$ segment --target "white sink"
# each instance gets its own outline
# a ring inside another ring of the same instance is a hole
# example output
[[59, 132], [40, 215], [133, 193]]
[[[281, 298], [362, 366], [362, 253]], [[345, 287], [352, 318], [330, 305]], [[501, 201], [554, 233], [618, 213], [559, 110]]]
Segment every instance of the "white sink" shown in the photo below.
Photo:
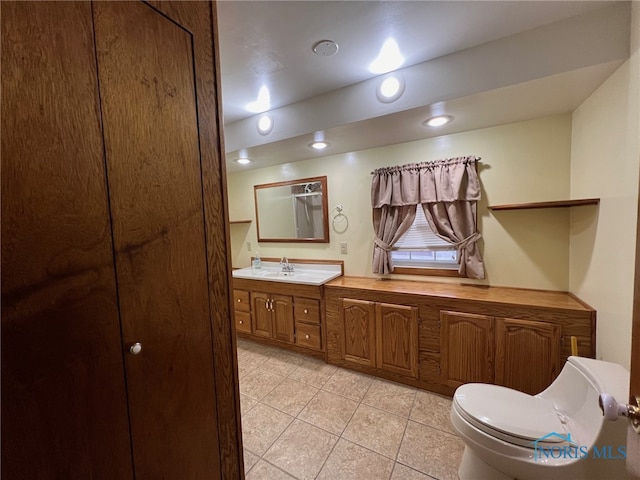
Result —
[[341, 265], [322, 264], [298, 264], [293, 262], [294, 268], [294, 272], [283, 271], [278, 263], [274, 262], [262, 262], [262, 267], [258, 269], [250, 267], [234, 270], [232, 273], [233, 277], [239, 278], [289, 283], [295, 283], [311, 285], [322, 285], [327, 282], [342, 275], [342, 269]]

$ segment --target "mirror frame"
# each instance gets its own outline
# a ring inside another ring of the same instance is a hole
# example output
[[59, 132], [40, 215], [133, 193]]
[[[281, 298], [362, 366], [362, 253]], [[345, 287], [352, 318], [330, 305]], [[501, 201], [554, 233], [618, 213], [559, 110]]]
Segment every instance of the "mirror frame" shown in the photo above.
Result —
[[[266, 184], [254, 185], [254, 198], [256, 221], [257, 238], [258, 242], [304, 243], [330, 243], [329, 237], [329, 233], [327, 187], [327, 176], [321, 176], [287, 181], [270, 183]], [[267, 238], [261, 237], [260, 230], [260, 225], [258, 203], [258, 190], [262, 189], [307, 183], [316, 183], [318, 181], [321, 185], [322, 193], [323, 227], [324, 237], [310, 238], [285, 238], [287, 237]]]

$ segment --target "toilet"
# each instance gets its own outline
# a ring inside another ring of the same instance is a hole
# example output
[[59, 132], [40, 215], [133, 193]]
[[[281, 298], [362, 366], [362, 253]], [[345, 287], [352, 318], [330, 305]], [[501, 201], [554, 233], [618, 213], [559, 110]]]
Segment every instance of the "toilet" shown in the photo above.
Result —
[[618, 364], [574, 356], [568, 358], [560, 374], [552, 384], [540, 394], [533, 396], [501, 386], [486, 384], [466, 384], [458, 388], [454, 395], [450, 416], [453, 426], [466, 444], [458, 474], [461, 480], [532, 480], [555, 479], [628, 479], [625, 468], [627, 420], [623, 418], [616, 421], [606, 421], [599, 406], [600, 394], [609, 394], [619, 402], [627, 402], [629, 386], [629, 372]]

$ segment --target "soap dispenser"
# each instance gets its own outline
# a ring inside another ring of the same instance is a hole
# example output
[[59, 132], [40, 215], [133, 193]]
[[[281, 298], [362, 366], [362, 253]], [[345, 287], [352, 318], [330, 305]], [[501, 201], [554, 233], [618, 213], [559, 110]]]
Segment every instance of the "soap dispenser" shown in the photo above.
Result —
[[261, 260], [260, 256], [258, 252], [257, 251], [252, 264], [252, 265], [254, 269], [261, 269]]

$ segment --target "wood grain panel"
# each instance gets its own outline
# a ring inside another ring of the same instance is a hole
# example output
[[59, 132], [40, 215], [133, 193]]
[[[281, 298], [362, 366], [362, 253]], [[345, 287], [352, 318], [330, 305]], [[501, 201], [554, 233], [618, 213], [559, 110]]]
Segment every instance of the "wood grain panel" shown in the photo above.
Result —
[[242, 311], [246, 312], [250, 311], [251, 304], [250, 303], [250, 298], [249, 291], [243, 290], [233, 289], [233, 295], [234, 301], [233, 303], [235, 311]]
[[384, 280], [376, 278], [354, 277], [339, 277], [324, 285], [326, 290], [345, 289], [339, 296], [347, 296], [346, 291], [353, 289], [376, 292], [385, 295], [385, 298], [379, 298], [380, 302], [390, 302], [386, 298], [392, 297], [398, 294], [417, 295], [427, 298], [454, 299], [461, 301], [467, 300], [472, 301], [476, 304], [489, 304], [538, 307], [562, 310], [592, 312], [592, 309], [565, 292], [524, 289], [481, 285], [459, 284], [397, 280]]
[[442, 311], [441, 316], [442, 325], [441, 350], [442, 376], [447, 385], [454, 387], [470, 382], [493, 383], [494, 379], [494, 318], [487, 316], [470, 314], [458, 312]]
[[296, 322], [296, 338], [295, 340], [298, 345], [304, 346], [318, 350], [322, 349], [321, 333], [320, 326], [318, 325]]
[[2, 271], [2, 479], [57, 479], [61, 478], [126, 479], [133, 475], [122, 355], [104, 165], [90, 3], [83, 2], [2, 2], [2, 96], [2, 195], [1, 199]]
[[293, 306], [293, 300], [291, 296], [275, 295], [271, 295], [273, 331], [273, 335], [276, 339], [287, 342], [292, 343], [294, 342], [294, 329]]
[[270, 295], [265, 293], [257, 292], [252, 292], [251, 295], [252, 303], [253, 329], [253, 333], [257, 336], [268, 338], [273, 337], [272, 313], [270, 307]]
[[399, 305], [376, 303], [376, 336], [377, 348], [376, 355], [378, 368], [382, 368], [399, 374], [417, 377], [418, 344], [417, 337], [417, 308]]
[[372, 302], [348, 299], [342, 299], [342, 338], [343, 342], [342, 353], [342, 359], [350, 362], [372, 366], [376, 366], [375, 350], [376, 346], [375, 341], [375, 304]]
[[496, 365], [495, 380], [497, 384], [516, 389], [533, 395], [541, 392], [556, 378], [560, 370], [560, 327], [543, 322], [498, 318], [496, 322]]
[[98, 2], [93, 6], [104, 128], [104, 132], [123, 332], [125, 343], [142, 342], [143, 350], [140, 355], [126, 357], [132, 437], [137, 478], [202, 478], [220, 472], [215, 389], [203, 209], [198, 123], [191, 34], [145, 4], [130, 2]]
[[193, 34], [194, 64], [198, 102], [199, 133], [202, 173], [209, 284], [210, 291], [216, 307], [211, 311], [211, 322], [213, 333], [213, 348], [217, 401], [221, 473], [224, 478], [243, 478], [240, 412], [235, 335], [232, 326], [231, 287], [231, 249], [228, 214], [226, 172], [224, 153], [220, 63], [216, 3], [208, 1], [177, 1], [164, 0], [152, 2], [159, 10]]
[[320, 308], [320, 304], [319, 300], [296, 297], [294, 299], [294, 316], [297, 321], [310, 322], [320, 324], [321, 319]]
[[238, 330], [247, 333], [252, 333], [251, 316], [250, 312], [237, 311], [235, 312], [236, 328]]

